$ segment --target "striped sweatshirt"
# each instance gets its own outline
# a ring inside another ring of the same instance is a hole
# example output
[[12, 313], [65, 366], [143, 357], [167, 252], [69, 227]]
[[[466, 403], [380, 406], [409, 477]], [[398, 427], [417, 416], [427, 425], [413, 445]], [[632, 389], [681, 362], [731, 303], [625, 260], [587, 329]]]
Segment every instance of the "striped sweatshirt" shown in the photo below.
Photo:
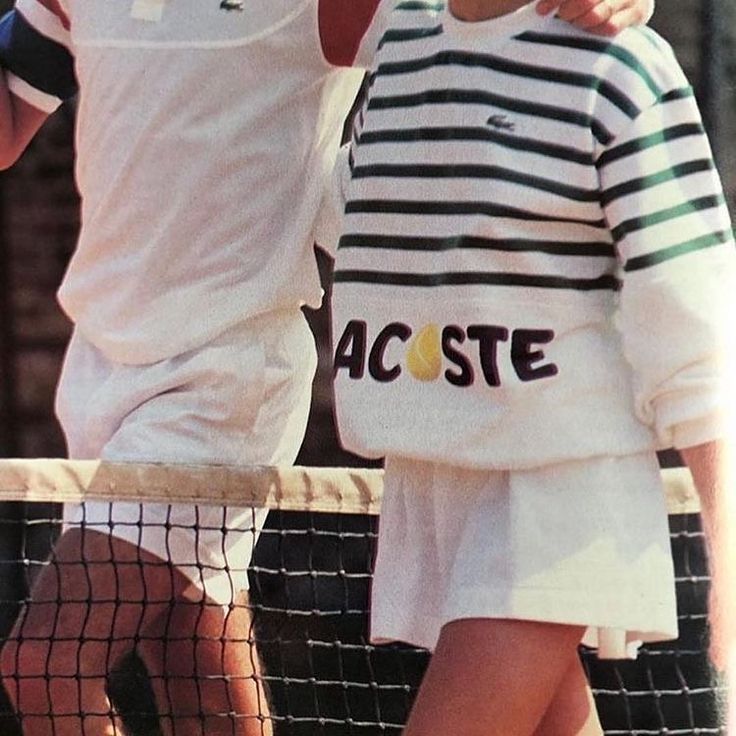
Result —
[[455, 18], [440, 4], [399, 1], [380, 45], [365, 106], [359, 115], [347, 165], [338, 177], [345, 211], [336, 259], [333, 304], [334, 365], [339, 433], [347, 448], [369, 456], [396, 455], [485, 468], [524, 468], [579, 458], [636, 453], [666, 446], [687, 447], [720, 437], [725, 430], [725, 378], [731, 350], [736, 278], [734, 242], [726, 203], [691, 89], [667, 44], [649, 28], [635, 28], [605, 40], [536, 14], [532, 4], [498, 19], [468, 24]]

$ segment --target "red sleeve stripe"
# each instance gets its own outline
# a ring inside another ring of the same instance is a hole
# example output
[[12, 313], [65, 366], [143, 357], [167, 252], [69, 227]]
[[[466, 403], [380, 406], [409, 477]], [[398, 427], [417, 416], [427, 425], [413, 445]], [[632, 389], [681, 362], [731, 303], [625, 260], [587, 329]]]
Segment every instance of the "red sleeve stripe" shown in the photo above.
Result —
[[353, 66], [362, 40], [370, 26], [381, 0], [319, 0], [319, 30], [323, 53], [329, 63], [336, 66]]

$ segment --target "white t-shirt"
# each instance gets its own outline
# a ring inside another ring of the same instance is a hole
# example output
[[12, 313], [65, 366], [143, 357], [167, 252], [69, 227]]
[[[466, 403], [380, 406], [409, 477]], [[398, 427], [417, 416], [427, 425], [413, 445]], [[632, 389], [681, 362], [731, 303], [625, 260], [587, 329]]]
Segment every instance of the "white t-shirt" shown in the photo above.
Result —
[[340, 65], [364, 65], [376, 44], [378, 0], [361, 3], [363, 9], [338, 23], [339, 3], [322, 0], [247, 0], [240, 6], [208, 0], [19, 0], [15, 12], [18, 63], [8, 65], [11, 91], [47, 112], [58, 105], [60, 69], [72, 59], [79, 89], [76, 141], [76, 180], [82, 196], [82, 226], [78, 245], [58, 294], [62, 306], [84, 336], [112, 359], [125, 363], [149, 363], [198, 347], [242, 320], [270, 310], [320, 304], [321, 294], [312, 241], [312, 229], [325, 175], [331, 168], [344, 119], [363, 75]]

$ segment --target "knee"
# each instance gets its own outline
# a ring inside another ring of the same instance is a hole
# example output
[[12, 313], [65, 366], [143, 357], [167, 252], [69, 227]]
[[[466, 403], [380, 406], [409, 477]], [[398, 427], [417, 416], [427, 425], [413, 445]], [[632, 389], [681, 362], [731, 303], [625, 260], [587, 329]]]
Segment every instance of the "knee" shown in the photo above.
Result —
[[10, 639], [4, 645], [0, 654], [0, 674], [5, 690], [17, 709], [22, 691], [24, 703], [30, 698], [34, 700], [34, 694], [44, 699], [47, 688], [49, 661], [49, 645], [42, 641], [20, 641], [16, 639]]
[[80, 673], [85, 674], [84, 665], [91, 657], [84, 651], [77, 640], [52, 641], [45, 638], [26, 638], [12, 637], [6, 641], [0, 654], [0, 672], [4, 680], [22, 681], [55, 678], [53, 677], [70, 678], [78, 677]]
[[17, 640], [8, 640], [3, 646], [0, 652], [0, 677], [5, 684], [10, 683], [17, 677], [18, 669], [18, 662], [19, 648]]
[[138, 650], [150, 671], [166, 676], [191, 677], [196, 675], [215, 674], [238, 652], [242, 656], [246, 655], [252, 642], [251, 623], [247, 608], [228, 611], [218, 604], [210, 601], [191, 601], [178, 599], [167, 612], [159, 616], [141, 631]]

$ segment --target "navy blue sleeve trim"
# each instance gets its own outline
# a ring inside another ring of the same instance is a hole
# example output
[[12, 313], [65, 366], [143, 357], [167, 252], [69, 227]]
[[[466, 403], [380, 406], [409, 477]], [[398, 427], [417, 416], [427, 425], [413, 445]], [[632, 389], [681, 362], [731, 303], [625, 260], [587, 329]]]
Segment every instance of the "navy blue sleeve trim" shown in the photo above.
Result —
[[71, 98], [77, 91], [77, 82], [75, 77], [73, 57], [65, 47], [41, 34], [31, 26], [21, 13], [11, 10], [0, 19], [0, 65], [39, 91], [63, 99]]

